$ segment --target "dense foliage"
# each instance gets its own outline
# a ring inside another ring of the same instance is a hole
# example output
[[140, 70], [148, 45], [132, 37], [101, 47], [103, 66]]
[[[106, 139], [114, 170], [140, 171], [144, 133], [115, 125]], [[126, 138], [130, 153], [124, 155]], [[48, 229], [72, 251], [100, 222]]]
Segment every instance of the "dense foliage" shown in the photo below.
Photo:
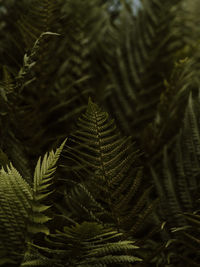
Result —
[[9, 0], [0, 3], [0, 182], [0, 266], [23, 267], [36, 266], [99, 266], [194, 267], [200, 264], [200, 215], [199, 211], [200, 189], [200, 51], [199, 42], [200, 38], [198, 13], [199, 3], [195, 0], [191, 5], [185, 0], [142, 0], [137, 7], [130, 1], [74, 0]]

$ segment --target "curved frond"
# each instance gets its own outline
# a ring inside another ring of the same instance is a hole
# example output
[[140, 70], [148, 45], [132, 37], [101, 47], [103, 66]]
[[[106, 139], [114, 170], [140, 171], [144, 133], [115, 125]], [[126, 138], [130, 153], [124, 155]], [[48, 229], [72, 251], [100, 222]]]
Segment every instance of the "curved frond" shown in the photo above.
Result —
[[[133, 251], [139, 247], [135, 246], [133, 241], [120, 241], [119, 238], [122, 234], [105, 227], [97, 223], [91, 222], [84, 222], [81, 224], [76, 224], [75, 226], [69, 227], [65, 226], [63, 232], [59, 231], [55, 234], [51, 234], [46, 240], [49, 247], [43, 247], [32, 245], [41, 252], [48, 254], [47, 263], [49, 260], [49, 264], [54, 264], [54, 266], [62, 266], [65, 262], [67, 258], [69, 260], [66, 262], [72, 266], [107, 266], [114, 263], [122, 263], [137, 262], [142, 261], [140, 258], [133, 256], [131, 251]], [[56, 257], [52, 258], [51, 255], [56, 255]]]
[[1, 261], [8, 264], [12, 261], [16, 261], [19, 262], [22, 257], [23, 253], [25, 249], [25, 240], [26, 224], [29, 214], [29, 210], [31, 206], [32, 194], [32, 189], [15, 168], [10, 163], [10, 166], [7, 166], [7, 171], [1, 168], [0, 175], [0, 238], [0, 245]]
[[55, 151], [57, 152], [51, 151], [48, 153], [46, 153], [42, 161], [41, 160], [41, 156], [39, 159], [36, 166], [34, 174], [33, 187], [33, 198], [31, 207], [32, 211], [32, 213], [29, 217], [29, 221], [28, 230], [30, 234], [35, 234], [41, 232], [47, 234], [49, 234], [49, 230], [45, 224], [46, 223], [50, 220], [52, 220], [44, 213], [51, 207], [48, 205], [43, 204], [45, 198], [51, 194], [52, 192], [50, 189], [50, 185], [52, 184], [53, 174], [55, 173], [56, 169], [56, 164], [59, 158], [61, 152], [65, 144], [66, 140], [61, 144], [61, 146]]

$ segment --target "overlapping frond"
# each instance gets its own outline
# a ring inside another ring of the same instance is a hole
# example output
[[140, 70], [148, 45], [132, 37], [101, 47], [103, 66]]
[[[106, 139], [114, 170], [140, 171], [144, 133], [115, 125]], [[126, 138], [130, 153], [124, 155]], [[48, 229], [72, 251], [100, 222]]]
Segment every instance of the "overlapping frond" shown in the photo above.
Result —
[[[121, 13], [121, 19], [118, 26], [119, 30], [119, 42], [120, 46], [116, 47], [113, 52], [115, 60], [107, 67], [110, 74], [112, 86], [110, 90], [110, 97], [107, 98], [108, 108], [115, 118], [121, 129], [126, 133], [130, 133], [136, 129], [134, 135], [139, 136], [141, 131], [146, 127], [146, 124], [153, 121], [160, 98], [160, 95], [163, 91], [163, 75], [167, 78], [170, 74], [173, 65], [176, 58], [175, 54], [184, 44], [178, 33], [177, 26], [175, 19], [178, 15], [177, 6], [178, 1], [170, 1], [155, 0], [151, 1], [142, 1], [142, 7], [136, 17], [128, 10], [124, 8]], [[125, 29], [122, 32], [121, 28]]]
[[[103, 220], [114, 224], [117, 228], [122, 229], [135, 235], [142, 225], [145, 218], [151, 211], [153, 207], [152, 202], [148, 207], [147, 202], [149, 191], [147, 187], [143, 188], [143, 193], [141, 190], [142, 169], [139, 165], [139, 154], [132, 144], [130, 137], [121, 137], [120, 133], [116, 130], [114, 120], [110, 120], [107, 112], [102, 112], [100, 108], [89, 99], [87, 111], [79, 119], [77, 123], [78, 129], [69, 139], [70, 144], [66, 148], [66, 155], [70, 160], [71, 164], [75, 166], [75, 173], [80, 183], [83, 183], [84, 187], [78, 186], [72, 186], [72, 192], [66, 196], [69, 207], [72, 211], [83, 210], [90, 218], [102, 221]], [[101, 204], [101, 206], [96, 206], [92, 198]], [[84, 190], [85, 186], [90, 193]], [[80, 170], [77, 169], [77, 166], [81, 166]], [[70, 185], [70, 181], [67, 183]]]
[[[141, 261], [141, 259], [137, 257], [132, 255], [133, 251], [138, 248], [133, 241], [123, 240], [125, 241], [120, 241], [120, 237], [123, 234], [104, 227], [100, 224], [92, 222], [84, 222], [81, 224], [77, 224], [71, 227], [65, 226], [63, 230], [49, 236], [46, 240], [48, 247], [44, 247], [33, 245], [42, 253], [46, 253], [47, 256], [46, 261], [49, 265], [58, 266], [63, 266], [67, 259], [67, 264], [71, 266], [108, 266], [111, 264], [116, 264], [117, 267], [119, 264], [132, 263]], [[24, 266], [29, 266], [27, 260], [27, 265], [21, 265]]]
[[57, 149], [55, 153], [52, 151], [46, 154], [42, 162], [40, 157], [35, 170], [33, 188], [27, 183], [13, 166], [11, 163], [6, 166], [6, 171], [2, 168], [0, 172], [0, 247], [0, 254], [1, 256], [0, 265], [16, 263], [14, 264], [19, 264], [23, 257], [26, 247], [26, 242], [31, 240], [34, 234], [42, 232], [48, 235], [49, 231], [45, 224], [50, 218], [44, 214], [50, 206], [44, 204], [43, 201], [52, 192], [48, 190], [52, 180], [52, 176], [56, 169], [56, 163], [59, 157], [65, 143], [65, 140], [61, 146]]
[[[182, 231], [172, 231], [169, 229], [174, 228], [187, 229], [188, 224], [187, 223], [186, 217], [182, 216], [183, 213], [191, 213], [198, 208], [197, 200], [199, 193], [199, 156], [200, 139], [199, 124], [199, 96], [197, 99], [190, 94], [190, 95], [183, 121], [183, 125], [175, 141], [174, 149], [169, 149], [166, 145], [163, 152], [163, 163], [156, 173], [152, 169], [152, 175], [159, 195], [161, 200], [160, 207], [161, 207], [160, 214], [161, 218], [167, 221], [167, 226], [166, 228], [170, 234], [171, 238], [177, 238], [181, 240], [185, 240]], [[185, 251], [183, 243], [179, 248]], [[193, 255], [196, 255], [195, 251]]]
[[[133, 4], [139, 1], [101, 0], [23, 0], [19, 1], [7, 0], [0, 3], [0, 164], [2, 168], [0, 172], [0, 266], [7, 266], [45, 266], [147, 266], [191, 267], [199, 265], [199, 233], [200, 121], [200, 94], [199, 19], [198, 14], [199, 0], [140, 0], [140, 8], [134, 8]], [[57, 162], [64, 143], [54, 152], [50, 151], [67, 135], [71, 132], [62, 161], [62, 166], [54, 177]], [[92, 97], [113, 116], [113, 120], [95, 104], [90, 99], [87, 107], [88, 96]], [[115, 121], [120, 131], [132, 137], [124, 137], [118, 132]], [[74, 132], [76, 119], [82, 114], [77, 123], [78, 129]], [[157, 208], [153, 209], [157, 200], [159, 196]], [[143, 152], [141, 158], [137, 149]], [[34, 172], [35, 161], [39, 159]], [[44, 159], [38, 157], [45, 154]], [[142, 264], [138, 258], [143, 258]]]
[[32, 197], [32, 189], [13, 166], [11, 163], [6, 172], [2, 167], [0, 174], [0, 238], [0, 256], [1, 254], [0, 266], [4, 263], [8, 264], [16, 261], [19, 262], [22, 257], [25, 247], [25, 238], [24, 234], [26, 229], [26, 221], [28, 217], [31, 204], [30, 204]]
[[188, 265], [193, 266], [198, 266], [198, 264], [200, 260], [200, 216], [198, 212], [197, 210], [197, 212], [189, 213], [184, 213], [183, 215], [187, 221], [189, 225], [184, 229], [183, 229], [182, 233], [184, 238], [182, 239], [183, 245], [184, 243], [185, 249], [184, 254], [180, 256], [183, 261], [187, 262]]

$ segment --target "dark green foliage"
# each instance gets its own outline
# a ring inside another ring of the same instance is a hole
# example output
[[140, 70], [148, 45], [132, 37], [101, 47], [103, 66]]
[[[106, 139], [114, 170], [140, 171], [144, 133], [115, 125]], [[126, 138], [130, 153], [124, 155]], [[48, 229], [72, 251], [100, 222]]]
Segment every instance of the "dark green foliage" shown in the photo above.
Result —
[[[50, 248], [41, 247], [33, 245], [37, 248], [42, 252], [46, 252], [49, 256], [54, 254], [53, 259], [47, 258], [46, 261], [49, 264], [55, 264], [52, 266], [107, 266], [113, 263], [117, 265], [125, 262], [129, 263], [141, 261], [141, 259], [137, 257], [129, 255], [128, 251], [137, 249], [138, 247], [134, 245], [134, 241], [124, 241], [119, 239], [122, 234], [112, 230], [113, 229], [106, 229], [103, 226], [93, 222], [86, 222], [70, 227], [65, 226], [63, 232], [57, 231], [57, 233], [50, 235], [46, 240], [46, 241]], [[28, 266], [29, 262], [27, 262], [21, 266]]]
[[191, 213], [186, 213], [183, 215], [187, 221], [188, 225], [189, 224], [185, 231], [183, 233], [183, 237], [185, 238], [180, 241], [183, 242], [183, 243], [186, 249], [185, 248], [185, 253], [180, 257], [185, 261], [192, 266], [197, 266], [197, 264], [200, 260], [200, 227], [199, 229], [200, 223], [200, 217], [198, 211], [197, 212]]
[[121, 22], [117, 27], [119, 37], [118, 46], [116, 46], [113, 52], [115, 60], [108, 68], [111, 77], [112, 87], [108, 100], [110, 111], [114, 113], [122, 128], [126, 133], [134, 131], [134, 135], [138, 137], [144, 129], [144, 126], [153, 121], [160, 96], [163, 90], [163, 78], [167, 79], [176, 58], [175, 53], [179, 51], [184, 44], [178, 33], [178, 26], [175, 22], [179, 6], [176, 1], [165, 1], [165, 5], [162, 1], [144, 1], [143, 8], [135, 19], [129, 9], [124, 9], [121, 14]]
[[[199, 122], [198, 118], [199, 110], [199, 96], [197, 99], [190, 94], [183, 121], [183, 126], [176, 138], [174, 142], [173, 149], [165, 145], [163, 152], [163, 162], [161, 166], [157, 171], [157, 175], [152, 168], [152, 175], [154, 179], [161, 202], [160, 203], [160, 216], [167, 221], [166, 230], [172, 239], [182, 240], [186, 241], [184, 236], [180, 230], [188, 228], [186, 217], [182, 213], [189, 212], [193, 212], [198, 208], [199, 186], [199, 139]], [[184, 264], [184, 259], [189, 252], [184, 250], [185, 255], [183, 252], [184, 246], [180, 247], [179, 254], [181, 250], [182, 255], [181, 257]], [[175, 252], [174, 254], [175, 258], [179, 257]], [[161, 178], [160, 180], [158, 177], [158, 171]]]
[[[0, 210], [0, 266], [129, 266], [187, 267], [199, 266], [199, 247], [200, 233], [199, 229], [200, 167], [200, 82], [199, 17], [197, 13], [199, 9], [199, 1], [141, 0], [138, 9], [132, 5], [132, 1], [65, 0], [7, 0], [0, 3]], [[61, 142], [62, 145], [54, 152]], [[67, 141], [62, 143], [67, 135]], [[62, 149], [61, 158], [57, 164]]]
[[16, 169], [11, 165], [11, 168], [7, 167], [7, 172], [5, 172], [3, 168], [1, 171], [0, 178], [0, 191], [1, 195], [0, 200], [0, 232], [1, 238], [0, 245], [1, 253], [0, 251], [1, 259], [1, 265], [4, 264], [15, 263], [15, 261], [19, 262], [21, 257], [22, 257], [22, 253], [25, 248], [25, 236], [22, 234], [25, 232], [26, 224], [26, 220], [28, 217], [28, 209], [30, 209], [30, 203], [32, 196], [31, 188], [23, 179]]
[[[89, 100], [87, 111], [78, 119], [78, 130], [70, 136], [69, 140], [71, 145], [67, 147], [66, 153], [66, 157], [70, 159], [70, 163], [75, 162], [74, 168], [76, 171], [76, 178], [81, 180], [72, 190], [67, 200], [69, 204], [69, 208], [73, 206], [70, 200], [75, 200], [75, 205], [80, 205], [79, 210], [85, 205], [84, 209], [89, 213], [85, 216], [90, 216], [98, 221], [103, 221], [104, 223], [113, 224], [119, 229], [124, 231], [126, 235], [135, 235], [142, 226], [142, 223], [145, 218], [152, 210], [153, 204], [147, 205], [147, 199], [149, 194], [150, 188], [144, 186], [141, 192], [142, 170], [139, 165], [138, 152], [133, 145], [130, 137], [123, 138], [117, 130], [113, 120], [109, 120], [108, 114], [100, 110], [98, 106]], [[89, 207], [88, 202], [92, 204], [92, 199], [101, 203], [101, 206]], [[81, 198], [77, 198], [81, 191], [85, 194], [85, 201]], [[76, 216], [81, 217], [79, 212]]]
[[50, 219], [44, 213], [50, 206], [42, 204], [44, 200], [49, 194], [48, 189], [52, 176], [56, 169], [55, 165], [58, 159], [64, 144], [64, 142], [55, 153], [52, 150], [49, 154], [45, 154], [44, 158], [41, 165], [41, 159], [39, 159], [35, 170], [33, 186], [31, 188], [28, 184], [10, 162], [6, 172], [2, 167], [0, 175], [0, 191], [1, 195], [0, 202], [0, 223], [1, 227], [0, 229], [1, 241], [0, 246], [1, 260], [0, 264], [18, 263], [22, 260], [26, 245], [26, 242], [31, 241], [33, 235], [41, 232], [48, 234], [48, 229], [45, 224]]

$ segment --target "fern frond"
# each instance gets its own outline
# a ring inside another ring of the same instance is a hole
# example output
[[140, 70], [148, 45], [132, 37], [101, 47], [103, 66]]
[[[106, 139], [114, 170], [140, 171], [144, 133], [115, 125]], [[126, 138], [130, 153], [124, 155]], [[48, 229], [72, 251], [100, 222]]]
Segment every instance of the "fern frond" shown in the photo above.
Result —
[[[163, 163], [156, 173], [154, 168], [152, 174], [161, 200], [160, 205], [160, 216], [168, 223], [166, 228], [171, 237], [170, 238], [183, 240], [179, 247], [180, 251], [185, 251], [181, 261], [184, 262], [184, 258], [190, 260], [192, 254], [191, 250], [188, 250], [189, 256], [187, 256], [187, 249], [185, 249], [185, 243], [188, 246], [194, 247], [193, 242], [195, 241], [190, 233], [186, 234], [187, 242], [181, 231], [177, 229], [183, 230], [188, 227], [187, 216], [182, 216], [183, 213], [192, 213], [194, 209], [198, 209], [197, 200], [198, 196], [199, 184], [198, 180], [199, 174], [199, 168], [200, 164], [199, 159], [200, 138], [199, 111], [199, 96], [197, 97], [191, 93], [189, 97], [183, 120], [182, 127], [175, 140], [174, 147], [170, 149], [166, 145], [163, 152]], [[193, 257], [197, 257], [198, 253], [195, 249]], [[175, 227], [178, 231], [172, 231], [169, 229]]]
[[[16, 90], [17, 88], [20, 92], [27, 86], [35, 80], [35, 78], [30, 79], [30, 75], [31, 72], [37, 61], [37, 58], [41, 51], [42, 43], [44, 40], [46, 36], [57, 35], [59, 35], [57, 33], [49, 32], [44, 32], [40, 34], [40, 35], [35, 41], [30, 51], [30, 55], [24, 54], [23, 62], [23, 66], [18, 73], [15, 79], [16, 79]], [[26, 77], [28, 77], [29, 75], [29, 78]]]
[[[84, 184], [90, 194], [82, 191], [76, 186], [72, 188], [66, 196], [66, 200], [70, 209], [74, 212], [78, 211], [79, 219], [81, 210], [87, 213], [90, 218], [102, 221], [109, 223], [113, 223], [117, 229], [122, 229], [128, 232], [136, 222], [138, 227], [135, 227], [134, 233], [138, 232], [142, 221], [138, 216], [139, 213], [143, 214], [143, 220], [148, 209], [147, 200], [150, 190], [144, 187], [142, 195], [140, 186], [142, 175], [142, 171], [139, 166], [139, 152], [135, 149], [131, 142], [131, 137], [127, 137], [123, 138], [117, 130], [113, 120], [110, 120], [107, 112], [102, 112], [100, 108], [89, 99], [88, 107], [86, 113], [80, 117], [77, 124], [79, 128], [69, 139], [72, 144], [66, 148], [66, 156], [70, 159], [72, 164], [76, 167], [78, 165], [83, 167], [78, 172], [80, 179], [80, 184]], [[93, 202], [92, 198], [101, 204], [102, 209]], [[87, 199], [92, 200], [87, 204]], [[88, 177], [86, 180], [84, 176]]]
[[[175, 140], [175, 150], [171, 149], [171, 153], [169, 154], [167, 146], [165, 148], [163, 156], [163, 174], [165, 178], [159, 186], [158, 184], [159, 182], [156, 177], [156, 185], [158, 185], [159, 193], [161, 197], [162, 192], [159, 190], [167, 190], [168, 197], [164, 196], [166, 193], [163, 194], [163, 198], [166, 198], [164, 202], [168, 201], [169, 194], [174, 200], [170, 209], [172, 211], [174, 207], [174, 216], [178, 216], [178, 213], [187, 212], [192, 212], [193, 206], [196, 200], [194, 198], [194, 193], [196, 196], [198, 187], [197, 177], [199, 173], [199, 160], [198, 155], [200, 155], [200, 135], [199, 122], [198, 118], [199, 110], [198, 105], [199, 99], [195, 100], [195, 97], [190, 94], [184, 116], [181, 130]], [[172, 157], [175, 159], [172, 162]], [[163, 181], [165, 183], [162, 185]]]
[[72, 227], [65, 227], [63, 232], [59, 231], [55, 234], [50, 235], [46, 240], [50, 248], [33, 245], [37, 249], [42, 252], [46, 252], [49, 256], [49, 260], [52, 254], [57, 255], [54, 259], [50, 260], [53, 264], [54, 261], [55, 266], [59, 266], [63, 264], [68, 257], [68, 264], [71, 264], [73, 266], [96, 266], [93, 264], [103, 264], [118, 263], [125, 263], [132, 262], [141, 261], [141, 259], [137, 257], [133, 256], [129, 250], [134, 250], [139, 247], [135, 246], [133, 241], [119, 241], [118, 239], [122, 234], [112, 230], [113, 229], [108, 229], [97, 223], [85, 222], [84, 223], [76, 225]]
[[177, 245], [182, 246], [183, 246], [183, 251], [181, 256], [180, 254], [180, 258], [183, 262], [187, 262], [191, 266], [198, 266], [200, 258], [200, 216], [198, 212], [188, 213], [187, 212], [181, 215], [187, 220], [188, 224], [187, 226], [186, 226], [182, 229], [175, 228], [175, 230], [179, 232], [180, 236], [179, 240], [177, 240]]
[[55, 173], [56, 169], [56, 164], [59, 158], [61, 152], [65, 144], [66, 140], [61, 144], [61, 146], [55, 151], [57, 152], [51, 151], [48, 153], [46, 153], [42, 161], [41, 160], [41, 156], [39, 159], [36, 166], [34, 174], [33, 187], [33, 199], [31, 209], [32, 209], [32, 213], [29, 220], [30, 222], [28, 226], [28, 231], [33, 234], [35, 234], [41, 232], [47, 234], [49, 234], [49, 230], [45, 225], [45, 223], [52, 219], [45, 215], [45, 211], [49, 209], [51, 207], [43, 204], [44, 199], [52, 193], [52, 192], [49, 188], [52, 183], [53, 175]]
[[121, 12], [120, 23], [116, 27], [118, 31], [119, 45], [114, 48], [113, 56], [114, 60], [109, 64], [107, 69], [110, 74], [110, 81], [111, 85], [110, 96], [107, 97], [107, 107], [119, 126], [122, 131], [129, 134], [134, 131], [134, 135], [139, 138], [146, 125], [154, 120], [161, 93], [163, 92], [163, 77], [169, 77], [172, 68], [176, 57], [175, 55], [184, 45], [183, 39], [178, 36], [176, 17], [178, 13], [178, 9], [182, 5], [177, 1], [172, 1], [152, 0], [150, 1], [142, 1], [142, 6], [136, 18], [133, 16], [131, 11], [124, 7]]
[[31, 206], [32, 194], [32, 189], [15, 168], [10, 163], [10, 166], [7, 166], [7, 172], [2, 168], [0, 172], [0, 238], [0, 253], [5, 250], [5, 255], [2, 255], [1, 261], [8, 264], [12, 261], [19, 262], [22, 257], [23, 253], [25, 249], [25, 238], [24, 234], [26, 231], [26, 224], [29, 214], [29, 210]]
[[85, 220], [89, 217], [93, 221], [95, 221], [99, 223], [103, 223], [100, 218], [102, 213], [103, 215], [106, 211], [102, 205], [95, 198], [84, 184], [78, 183], [73, 181], [69, 181], [73, 186], [71, 190], [69, 192], [65, 192], [65, 200], [67, 205], [71, 211], [73, 215], [73, 216], [77, 221], [80, 220]]
[[34, 42], [38, 39], [42, 32], [47, 32], [52, 30], [54, 24], [57, 17], [56, 14], [56, 10], [58, 9], [59, 5], [58, 1], [52, 1], [46, 0], [40, 1], [34, 0], [34, 1], [29, 2], [27, 7], [28, 11], [27, 13], [23, 15], [21, 13], [21, 17], [17, 22], [17, 24], [25, 43], [27, 48], [31, 48]]

